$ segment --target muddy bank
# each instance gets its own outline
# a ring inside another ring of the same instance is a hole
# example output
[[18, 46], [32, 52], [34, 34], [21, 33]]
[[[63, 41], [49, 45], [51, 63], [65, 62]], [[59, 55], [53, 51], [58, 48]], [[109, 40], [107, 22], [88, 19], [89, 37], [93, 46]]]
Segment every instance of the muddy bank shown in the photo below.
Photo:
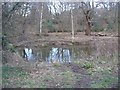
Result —
[[[32, 34], [25, 37], [27, 39], [23, 39], [20, 41], [17, 40], [17, 37], [16, 40], [17, 41], [19, 42], [17, 42], [12, 43], [16, 46], [23, 46], [27, 45], [38, 46], [55, 45], [59, 46], [62, 45], [79, 45], [83, 44], [87, 42], [98, 42], [102, 40], [102, 41], [105, 40], [103, 41], [114, 42], [112, 41], [118, 42], [118, 37], [115, 36], [117, 35], [112, 34], [108, 34], [106, 35], [105, 33], [105, 36], [97, 36], [93, 35], [89, 36], [84, 35], [84, 33], [80, 32], [82, 33], [78, 33], [77, 36], [76, 34], [74, 39], [72, 39], [70, 33], [63, 33], [65, 34], [61, 33], [49, 33], [48, 36], [39, 36]], [[18, 37], [19, 39], [22, 37]]]

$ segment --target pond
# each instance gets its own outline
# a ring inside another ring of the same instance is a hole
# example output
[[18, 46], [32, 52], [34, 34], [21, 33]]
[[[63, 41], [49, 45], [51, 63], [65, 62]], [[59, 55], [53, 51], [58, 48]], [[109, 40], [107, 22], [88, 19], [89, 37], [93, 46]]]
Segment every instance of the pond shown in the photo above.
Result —
[[[16, 48], [18, 52], [18, 54], [24, 59], [19, 59], [19, 61], [15, 62], [13, 62], [9, 60], [10, 65], [15, 63], [15, 67], [7, 66], [8, 64], [2, 68], [4, 72], [3, 75], [4, 79], [3, 80], [4, 86], [11, 87], [13, 86], [26, 88], [26, 86], [31, 88], [36, 87], [40, 88], [41, 87], [51, 87], [70, 88], [74, 87], [81, 88], [108, 88], [117, 87], [118, 85], [118, 44], [115, 42], [101, 41], [95, 42], [97, 41], [93, 42], [88, 42], [77, 45], [70, 45], [68, 46], [64, 45], [54, 46], [56, 45], [41, 46], [43, 47], [31, 45], [23, 46]], [[16, 65], [22, 67], [22, 69], [16, 68]], [[13, 59], [17, 61], [17, 58]], [[22, 61], [20, 60], [25, 60], [26, 62]], [[8, 79], [8, 83], [6, 82]]]
[[97, 59], [97, 58], [102, 56], [109, 57], [112, 59], [112, 57], [113, 57], [116, 52], [117, 54], [117, 45], [114, 43], [107, 43], [103, 42], [105, 43], [101, 45], [98, 43], [87, 43], [79, 45], [65, 46], [55, 46], [51, 45], [53, 46], [37, 47], [20, 47], [17, 49], [20, 55], [24, 58], [26, 58], [24, 59], [30, 62], [43, 61], [44, 61], [48, 63], [55, 63], [53, 62], [62, 63], [68, 63], [76, 61], [82, 59], [86, 60], [90, 60]]

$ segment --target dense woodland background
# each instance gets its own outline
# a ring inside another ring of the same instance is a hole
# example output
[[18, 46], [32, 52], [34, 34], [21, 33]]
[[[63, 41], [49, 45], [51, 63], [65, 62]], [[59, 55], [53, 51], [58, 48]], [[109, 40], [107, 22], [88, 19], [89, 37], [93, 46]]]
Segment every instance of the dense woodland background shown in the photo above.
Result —
[[[18, 43], [22, 41], [29, 41], [33, 39], [33, 40], [37, 39], [34, 37], [41, 38], [41, 36], [50, 36], [47, 34], [52, 33], [66, 33], [64, 32], [70, 33], [69, 36], [72, 37], [73, 40], [74, 38], [78, 32], [82, 32], [86, 35], [89, 36], [93, 35], [92, 32], [98, 32], [117, 33], [118, 35], [118, 8], [119, 2], [108, 2], [110, 1], [104, 2], [98, 2], [93, 0], [84, 2], [63, 2], [59, 0], [58, 1], [38, 2], [3, 2], [2, 5], [2, 36], [3, 46], [5, 46], [9, 43], [7, 42], [14, 44], [12, 45], [16, 45], [13, 43]], [[101, 36], [105, 36], [107, 34], [98, 34]], [[30, 36], [29, 40], [26, 39]]]
[[117, 28], [118, 10], [118, 3], [116, 2], [94, 2], [96, 1], [89, 2], [91, 1], [85, 2], [63, 2], [57, 1], [59, 2], [6, 2], [2, 3], [2, 18], [3, 34], [9, 36], [19, 35], [27, 33], [36, 33], [34, 34], [53, 32], [71, 32], [73, 27], [74, 32], [87, 32], [84, 34], [89, 35], [90, 35], [90, 32], [93, 31], [107, 31], [112, 32], [110, 31], [116, 32], [118, 27]]

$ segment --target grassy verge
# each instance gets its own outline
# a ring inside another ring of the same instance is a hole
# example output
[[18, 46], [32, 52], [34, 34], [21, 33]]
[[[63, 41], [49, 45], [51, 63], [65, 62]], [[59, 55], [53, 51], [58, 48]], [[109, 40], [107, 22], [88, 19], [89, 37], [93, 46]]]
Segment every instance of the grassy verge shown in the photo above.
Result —
[[111, 87], [111, 88], [115, 85], [118, 80], [117, 78], [109, 74], [105, 74], [105, 75], [100, 76], [97, 81], [92, 81], [91, 86], [91, 88], [106, 88]]
[[18, 87], [25, 88], [35, 88], [33, 87], [41, 88], [45, 88], [45, 85], [43, 81], [38, 79], [36, 80], [33, 79], [35, 78], [30, 77], [29, 73], [24, 70], [23, 69], [19, 67], [14, 67], [8, 66], [4, 65], [6, 66], [2, 66], [2, 84], [3, 88], [20, 88]]
[[28, 74], [20, 68], [18, 67], [13, 67], [4, 65], [3, 67], [2, 65], [2, 81], [3, 87], [20, 87], [21, 86], [23, 81], [25, 77], [27, 77]]

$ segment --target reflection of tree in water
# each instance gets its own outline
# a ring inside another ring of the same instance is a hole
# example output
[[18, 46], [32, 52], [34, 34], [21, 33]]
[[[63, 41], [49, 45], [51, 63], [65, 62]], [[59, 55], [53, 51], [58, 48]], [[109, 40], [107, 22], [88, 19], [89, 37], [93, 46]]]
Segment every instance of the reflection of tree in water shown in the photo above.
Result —
[[89, 58], [91, 54], [91, 50], [92, 51], [90, 46], [86, 46], [88, 47], [83, 47], [82, 50], [86, 59], [86, 57]]
[[[90, 55], [91, 51], [91, 48], [89, 47], [72, 46], [70, 47], [63, 47], [65, 48], [59, 47], [45, 47], [33, 49], [34, 53], [34, 55], [32, 55], [33, 53], [30, 54], [35, 58], [33, 59], [35, 59], [39, 61], [40, 60], [44, 60], [48, 62], [61, 62], [59, 63], [67, 62], [71, 62], [72, 59], [72, 61], [78, 59], [79, 59], [88, 55]], [[27, 55], [24, 48], [23, 47], [23, 52], [22, 56], [27, 59], [28, 59], [28, 56]], [[30, 60], [31, 58], [29, 56], [29, 58]], [[83, 54], [84, 52], [85, 54], [85, 55]]]
[[34, 60], [32, 50], [31, 48], [26, 48], [26, 46], [23, 50], [23, 58], [24, 58], [29, 61], [33, 61]]
[[48, 47], [44, 48], [44, 47], [40, 48], [36, 48], [35, 51], [34, 51], [37, 58], [37, 60], [44, 60], [42, 61], [46, 60], [46, 59], [49, 55], [50, 48]]
[[61, 63], [66, 62], [70, 62], [70, 54], [69, 49], [61, 48], [52, 48], [49, 54], [48, 61], [49, 62], [60, 62]]
[[[54, 47], [50, 46], [46, 47], [34, 48], [28, 58], [27, 53], [26, 55], [25, 51], [24, 48], [20, 49], [20, 51], [20, 52], [23, 52], [19, 54], [22, 56], [27, 59], [29, 58], [31, 60], [28, 61], [33, 60], [34, 62], [34, 59], [39, 61], [40, 59], [40, 61], [43, 60], [49, 62], [49, 63], [54, 62], [64, 63], [68, 62], [72, 62], [76, 60], [85, 59], [85, 60], [87, 59], [91, 59], [96, 58], [97, 60], [97, 57], [104, 56], [111, 57], [112, 59], [115, 53], [113, 52], [118, 49], [116, 48], [117, 46], [113, 43], [108, 45], [108, 43], [103, 42], [103, 44], [101, 43], [100, 45], [99, 43], [95, 44], [91, 43], [93, 44], [81, 45], [75, 46], [77, 45], [62, 47]], [[24, 50], [24, 51], [21, 51], [22, 50]]]
[[86, 58], [87, 57], [88, 58], [91, 54], [92, 49], [89, 45], [89, 47], [85, 46], [87, 47], [81, 47], [77, 46], [79, 47], [73, 46], [72, 47], [62, 48], [54, 48], [48, 49], [51, 51], [48, 51], [49, 53], [47, 60], [49, 62], [62, 62], [60, 63], [67, 62], [71, 62], [71, 60], [74, 61], [72, 60], [77, 60], [81, 58]]

